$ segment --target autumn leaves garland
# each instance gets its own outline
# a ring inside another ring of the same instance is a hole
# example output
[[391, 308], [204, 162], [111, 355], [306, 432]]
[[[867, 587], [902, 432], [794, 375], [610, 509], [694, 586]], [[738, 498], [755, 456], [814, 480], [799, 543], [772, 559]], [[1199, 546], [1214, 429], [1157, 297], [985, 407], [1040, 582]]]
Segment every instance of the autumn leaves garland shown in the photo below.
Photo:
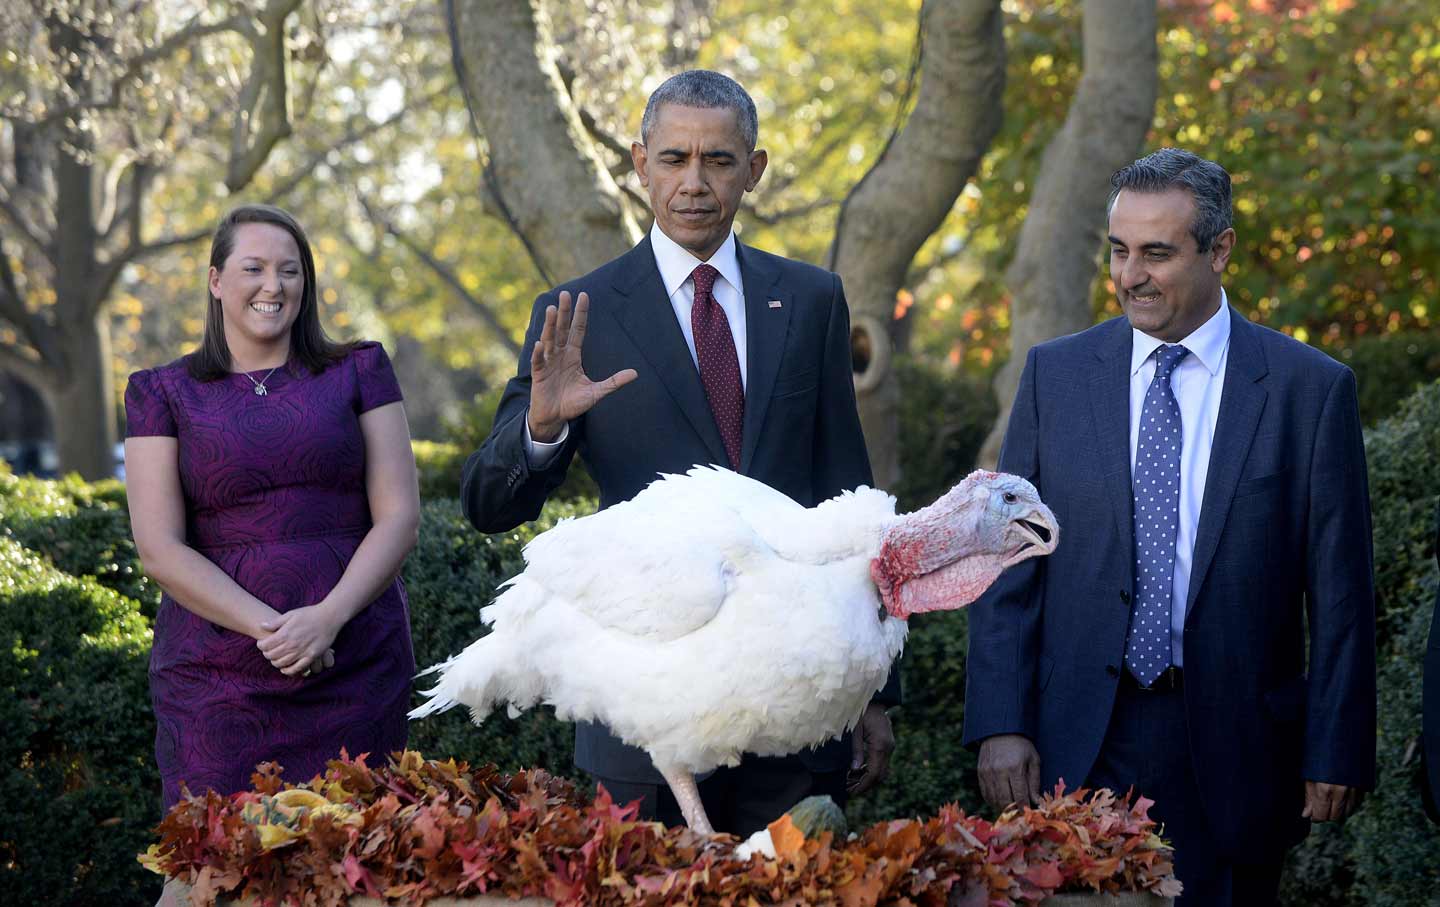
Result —
[[263, 764], [253, 777], [254, 791], [231, 795], [185, 796], [158, 826], [160, 841], [139, 859], [149, 868], [192, 884], [192, 905], [213, 905], [218, 896], [250, 898], [257, 904], [339, 907], [356, 893], [420, 903], [437, 896], [546, 896], [561, 905], [742, 905], [752, 903], [874, 905], [996, 905], [1036, 902], [1057, 891], [1150, 891], [1169, 897], [1179, 892], [1169, 847], [1161, 841], [1143, 798], [1132, 804], [1106, 791], [1054, 792], [1037, 809], [1009, 810], [992, 823], [947, 806], [933, 819], [882, 822], [843, 842], [825, 833], [809, 841], [784, 818], [771, 827], [777, 859], [735, 860], [733, 837], [706, 838], [683, 829], [636, 821], [634, 808], [617, 805], [604, 793], [588, 803], [571, 783], [537, 770], [502, 775], [492, 764], [472, 770], [463, 763], [433, 761], [407, 751], [374, 770], [361, 759], [341, 758], [305, 786], [282, 785], [277, 765]]

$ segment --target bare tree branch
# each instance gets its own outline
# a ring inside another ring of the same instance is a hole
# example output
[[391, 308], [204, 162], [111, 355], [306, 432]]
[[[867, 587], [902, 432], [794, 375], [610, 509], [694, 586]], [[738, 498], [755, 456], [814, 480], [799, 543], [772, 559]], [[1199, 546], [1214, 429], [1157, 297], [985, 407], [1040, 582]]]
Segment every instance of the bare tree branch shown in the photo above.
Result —
[[0, 244], [0, 317], [10, 322], [21, 335], [26, 339], [41, 361], [53, 363], [57, 362], [56, 351], [57, 344], [54, 331], [39, 315], [28, 311], [11, 267], [9, 257]]
[[129, 247], [137, 248], [142, 246], [142, 229], [145, 200], [147, 196], [147, 189], [153, 169], [143, 162], [136, 162], [132, 172], [132, 197], [127, 209], [129, 241]]
[[767, 212], [761, 211], [752, 204], [746, 204], [742, 207], [748, 218], [772, 226], [788, 220], [803, 216], [838, 205], [839, 201], [832, 198], [820, 198], [799, 205]]
[[15, 205], [7, 194], [0, 193], [0, 211], [20, 235], [26, 241], [51, 263], [55, 261], [52, 247], [49, 242], [45, 240], [20, 209]]
[[[369, 138], [404, 119], [410, 112], [411, 106], [407, 105], [385, 119], [377, 121], [364, 117], [365, 124], [357, 129], [353, 122], [347, 129], [345, 134], [322, 150], [313, 154], [294, 169], [280, 185], [270, 191], [267, 197], [272, 203], [282, 199], [308, 179], [315, 169], [327, 160], [332, 153]], [[425, 106], [449, 92], [451, 87], [447, 86], [428, 94], [418, 102]]]
[[[197, 242], [209, 236], [212, 230], [207, 227], [180, 234], [172, 235], [147, 243], [132, 242], [102, 265], [96, 280], [91, 299], [91, 316], [95, 315], [103, 305], [115, 283], [127, 265], [168, 249]], [[132, 238], [139, 235], [132, 233]]]
[[[318, 47], [318, 51], [307, 54], [308, 58], [318, 60], [309, 79], [303, 83], [297, 92], [297, 100], [294, 110], [295, 116], [301, 123], [309, 119], [323, 76], [331, 67], [333, 59], [325, 50], [323, 40], [309, 46]], [[312, 3], [310, 10], [311, 26], [317, 36], [323, 33], [324, 25], [321, 14]]]
[[24, 331], [32, 320], [26, 308], [21, 294], [18, 288], [8, 254], [0, 244], [0, 316], [11, 322], [18, 329]]
[[648, 197], [633, 188], [626, 182], [617, 182], [617, 186], [620, 190], [624, 198], [633, 203], [641, 214], [637, 220], [653, 216], [650, 210]]
[[373, 205], [364, 195], [357, 192], [357, 198], [369, 217], [387, 233], [392, 236], [436, 274], [489, 327], [492, 333], [512, 355], [518, 355], [521, 348], [506, 329], [490, 305], [477, 298], [464, 286], [454, 271], [400, 230]]
[[488, 143], [484, 182], [513, 232], [520, 238], [545, 283], [554, 284], [553, 275], [582, 274], [629, 249], [642, 236], [615, 183], [588, 138], [551, 54], [536, 52], [550, 42], [549, 22], [540, 0], [444, 0], [452, 47], [452, 61], [472, 118], [473, 130]]
[[824, 162], [842, 146], [847, 144], [853, 140], [853, 135], [849, 130], [839, 129], [833, 132], [830, 138], [813, 153], [807, 156], [804, 166], [796, 166], [790, 175], [777, 175], [765, 184], [767, 193], [773, 196], [783, 193], [802, 175], [808, 172], [812, 173], [823, 166]]
[[56, 376], [37, 358], [25, 355], [19, 348], [0, 342], [0, 368], [10, 372], [17, 376], [35, 388], [48, 388], [57, 385]]
[[611, 168], [612, 175], [616, 176], [628, 172], [633, 168], [630, 147], [618, 138], [605, 131], [594, 116], [587, 108], [577, 107], [581, 122], [588, 134], [604, 147], [617, 155], [622, 163], [619, 167], [619, 173], [615, 172], [616, 168]]
[[676, 0], [671, 5], [671, 19], [667, 32], [673, 37], [663, 57], [666, 71], [679, 71], [693, 68], [704, 40], [710, 33], [710, 26], [716, 0]]
[[[165, 171], [173, 161], [159, 162], [153, 157], [142, 156], [137, 150], [142, 144], [136, 130], [131, 125], [127, 127], [131, 144], [107, 173], [105, 180], [107, 186], [102, 203], [102, 212], [96, 216], [96, 227], [99, 240], [103, 245], [111, 241], [120, 225], [130, 226], [130, 242], [136, 245], [139, 241], [138, 225], [140, 208], [154, 178]], [[157, 134], [157, 141], [167, 147], [176, 146], [173, 135], [179, 117], [174, 109], [167, 112]], [[130, 169], [129, 198], [123, 207], [119, 207], [120, 181], [126, 169]]]
[[964, 256], [969, 250], [968, 244], [962, 243], [951, 249], [941, 251], [923, 264], [916, 262], [908, 272], [903, 285], [909, 287], [913, 287], [924, 281], [932, 271], [946, 267], [952, 262]]
[[81, 100], [76, 103], [50, 109], [38, 122], [42, 125], [52, 124], [82, 112], [114, 109], [118, 107], [126, 88], [143, 73], [146, 67], [170, 56], [188, 45], [209, 35], [238, 30], [249, 19], [246, 14], [238, 13], [225, 19], [211, 23], [203, 23], [198, 15], [154, 46], [145, 50], [129, 60], [122, 71], [110, 81], [110, 90], [105, 97], [94, 100]]
[[[116, 213], [119, 208], [120, 183], [125, 173], [136, 158], [133, 151], [127, 149], [118, 154], [115, 160], [105, 169], [105, 173], [100, 181], [99, 206], [96, 216], [96, 228], [102, 238], [109, 234], [115, 223]], [[133, 128], [128, 130], [133, 137]]]
[[[231, 193], [237, 192], [249, 183], [279, 141], [291, 134], [284, 21], [301, 4], [302, 0], [269, 0], [257, 23], [247, 20], [240, 29], [250, 40], [252, 51], [251, 69], [241, 95], [240, 114], [236, 118], [231, 140], [230, 159], [225, 182]], [[258, 129], [252, 132], [258, 118]]]

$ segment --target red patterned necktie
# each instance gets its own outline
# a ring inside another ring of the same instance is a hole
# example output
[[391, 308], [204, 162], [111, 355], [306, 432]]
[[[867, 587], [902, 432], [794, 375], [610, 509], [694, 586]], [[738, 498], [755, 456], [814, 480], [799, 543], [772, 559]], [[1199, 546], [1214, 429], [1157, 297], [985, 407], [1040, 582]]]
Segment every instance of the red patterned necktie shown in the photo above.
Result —
[[700, 375], [716, 424], [720, 431], [732, 469], [739, 471], [743, 431], [744, 393], [734, 339], [725, 313], [713, 297], [713, 288], [719, 272], [709, 264], [700, 264], [692, 273], [694, 292], [691, 321]]

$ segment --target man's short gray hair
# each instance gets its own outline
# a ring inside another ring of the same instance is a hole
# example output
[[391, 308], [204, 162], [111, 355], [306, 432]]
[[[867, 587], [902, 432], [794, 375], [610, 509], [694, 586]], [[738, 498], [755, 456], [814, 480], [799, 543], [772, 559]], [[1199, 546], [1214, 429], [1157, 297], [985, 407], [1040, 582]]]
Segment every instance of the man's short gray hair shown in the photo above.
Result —
[[650, 95], [642, 119], [642, 142], [647, 144], [657, 121], [660, 107], [666, 104], [705, 109], [729, 109], [735, 112], [741, 135], [749, 150], [754, 150], [758, 137], [758, 115], [753, 100], [738, 82], [720, 73], [707, 70], [689, 70], [670, 77]]
[[1111, 209], [1118, 194], [1124, 189], [1144, 193], [1156, 193], [1182, 188], [1191, 195], [1196, 205], [1196, 215], [1189, 229], [1201, 253], [1210, 251], [1219, 235], [1232, 226], [1231, 179], [1227, 171], [1218, 164], [1187, 151], [1166, 147], [1141, 158], [1115, 172], [1111, 179], [1112, 189], [1106, 211]]

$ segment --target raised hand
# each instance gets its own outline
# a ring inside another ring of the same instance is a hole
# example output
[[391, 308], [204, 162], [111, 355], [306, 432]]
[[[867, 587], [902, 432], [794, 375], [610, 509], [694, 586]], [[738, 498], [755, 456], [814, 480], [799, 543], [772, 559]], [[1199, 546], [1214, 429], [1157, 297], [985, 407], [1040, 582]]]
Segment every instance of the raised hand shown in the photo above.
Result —
[[558, 438], [566, 423], [589, 410], [604, 397], [638, 377], [635, 369], [624, 369], [599, 382], [592, 382], [583, 371], [581, 354], [588, 323], [589, 297], [584, 291], [579, 294], [572, 311], [569, 291], [560, 291], [558, 306], [547, 307], [541, 335], [532, 350], [530, 406], [528, 417], [531, 437], [537, 442], [550, 442]]

